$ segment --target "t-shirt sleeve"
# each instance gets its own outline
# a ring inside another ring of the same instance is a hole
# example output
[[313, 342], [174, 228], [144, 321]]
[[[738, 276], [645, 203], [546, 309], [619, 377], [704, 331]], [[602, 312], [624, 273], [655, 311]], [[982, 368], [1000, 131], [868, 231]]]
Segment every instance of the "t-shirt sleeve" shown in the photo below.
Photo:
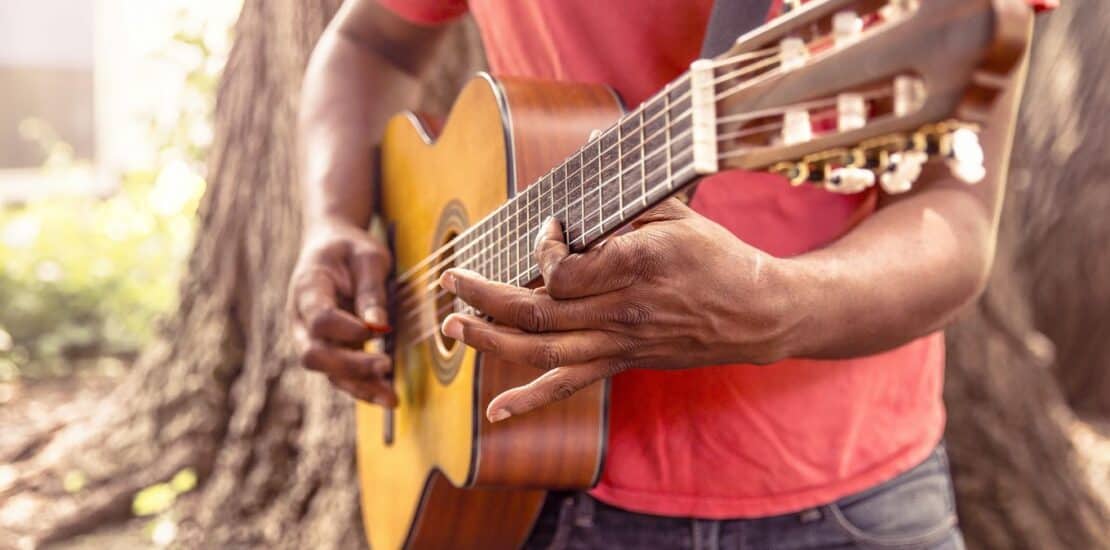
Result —
[[377, 0], [379, 4], [401, 17], [413, 23], [428, 25], [444, 23], [460, 16], [468, 10], [467, 0]]

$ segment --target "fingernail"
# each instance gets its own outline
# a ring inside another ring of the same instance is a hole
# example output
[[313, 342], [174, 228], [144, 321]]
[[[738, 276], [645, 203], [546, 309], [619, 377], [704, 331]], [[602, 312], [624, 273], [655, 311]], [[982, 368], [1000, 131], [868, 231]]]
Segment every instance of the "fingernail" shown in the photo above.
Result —
[[394, 408], [392, 401], [385, 396], [375, 395], [372, 399], [372, 403], [381, 406], [385, 408], [390, 409]]
[[554, 218], [548, 216], [540, 226], [534, 238], [532, 245], [533, 250], [537, 248], [541, 242], [545, 239], [548, 228], [551, 224]]
[[382, 333], [386, 333], [390, 332], [391, 328], [385, 313], [383, 309], [379, 307], [368, 307], [362, 313], [363, 319], [369, 329], [375, 332]]
[[442, 328], [443, 334], [453, 339], [462, 341], [463, 331], [462, 323], [457, 316], [451, 315], [444, 322]]
[[512, 415], [510, 412], [504, 409], [497, 409], [489, 413], [488, 418], [491, 423], [499, 422], [508, 418]]
[[442, 287], [450, 292], [455, 293], [456, 291], [456, 277], [452, 271], [448, 270], [441, 275], [439, 283], [441, 287]]

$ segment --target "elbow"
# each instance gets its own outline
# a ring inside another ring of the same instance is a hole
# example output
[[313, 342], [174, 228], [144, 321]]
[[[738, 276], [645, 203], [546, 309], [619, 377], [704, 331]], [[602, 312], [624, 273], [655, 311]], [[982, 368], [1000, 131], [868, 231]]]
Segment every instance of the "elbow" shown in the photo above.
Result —
[[984, 228], [982, 239], [973, 239], [968, 248], [959, 260], [959, 269], [953, 270], [955, 276], [951, 286], [951, 302], [953, 306], [951, 316], [955, 316], [976, 303], [985, 291], [989, 282], [993, 267], [995, 251], [995, 243], [993, 231], [989, 231]]

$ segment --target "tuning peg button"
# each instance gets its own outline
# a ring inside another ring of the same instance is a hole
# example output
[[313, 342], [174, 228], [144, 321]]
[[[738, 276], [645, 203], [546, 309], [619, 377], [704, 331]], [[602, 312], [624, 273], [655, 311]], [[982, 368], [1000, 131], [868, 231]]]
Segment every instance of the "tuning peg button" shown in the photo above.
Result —
[[825, 190], [842, 194], [851, 194], [860, 192], [874, 185], [875, 183], [875, 175], [871, 170], [855, 167], [840, 167], [834, 169], [829, 172], [829, 176], [824, 185]]
[[879, 179], [881, 187], [889, 194], [897, 194], [909, 191], [914, 183], [920, 175], [924, 163], [928, 160], [928, 156], [924, 153], [916, 151], [907, 151], [903, 152], [890, 154], [889, 163], [886, 169]]
[[958, 128], [951, 135], [951, 150], [947, 159], [947, 163], [953, 175], [965, 183], [972, 184], [978, 183], [985, 177], [984, 154], [978, 138], [975, 132], [967, 128]]

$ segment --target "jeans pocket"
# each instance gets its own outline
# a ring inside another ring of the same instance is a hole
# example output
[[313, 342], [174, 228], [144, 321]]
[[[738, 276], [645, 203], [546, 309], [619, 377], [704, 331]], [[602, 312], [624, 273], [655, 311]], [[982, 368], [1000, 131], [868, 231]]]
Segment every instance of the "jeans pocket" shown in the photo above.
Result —
[[858, 494], [847, 497], [829, 505], [829, 514], [838, 526], [852, 539], [865, 547], [906, 549], [929, 548], [950, 536], [957, 523], [953, 491], [943, 447], [939, 447], [925, 462], [892, 480]]

